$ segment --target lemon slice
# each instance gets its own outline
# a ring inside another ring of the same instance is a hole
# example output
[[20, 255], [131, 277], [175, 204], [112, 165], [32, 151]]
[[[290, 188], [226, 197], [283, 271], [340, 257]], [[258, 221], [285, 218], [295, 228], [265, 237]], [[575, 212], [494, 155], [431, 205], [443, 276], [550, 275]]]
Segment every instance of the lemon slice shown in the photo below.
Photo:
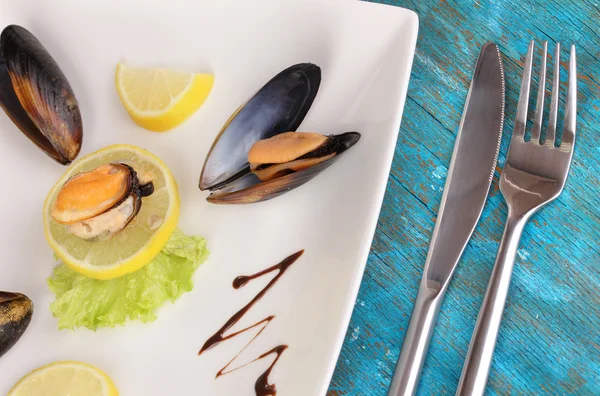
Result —
[[[134, 146], [118, 144], [109, 146], [81, 158], [72, 164], [50, 191], [44, 204], [43, 217], [45, 236], [52, 249], [70, 268], [86, 276], [98, 279], [112, 279], [136, 271], [150, 262], [162, 249], [177, 226], [179, 217], [180, 201], [176, 181], [167, 167], [159, 158], [147, 151]], [[80, 172], [86, 172], [109, 162], [122, 162], [134, 168], [139, 175], [151, 176], [154, 186], [154, 191], [150, 196], [142, 198], [142, 204], [139, 213], [125, 228], [108, 240], [98, 241], [89, 241], [78, 237], [69, 232], [66, 226], [55, 221], [50, 214], [59, 191], [65, 182], [72, 176]]]
[[46, 365], [35, 370], [25, 376], [18, 382], [14, 386], [10, 391], [8, 396], [67, 396], [118, 396], [118, 392], [112, 380], [102, 371], [95, 367], [84, 363], [72, 361], [61, 361]]
[[195, 112], [206, 100], [214, 84], [214, 76], [210, 74], [191, 74], [163, 68], [135, 68], [119, 63], [116, 70], [116, 87], [121, 100], [132, 119], [143, 128], [153, 131], [162, 132], [173, 128], [179, 125]]

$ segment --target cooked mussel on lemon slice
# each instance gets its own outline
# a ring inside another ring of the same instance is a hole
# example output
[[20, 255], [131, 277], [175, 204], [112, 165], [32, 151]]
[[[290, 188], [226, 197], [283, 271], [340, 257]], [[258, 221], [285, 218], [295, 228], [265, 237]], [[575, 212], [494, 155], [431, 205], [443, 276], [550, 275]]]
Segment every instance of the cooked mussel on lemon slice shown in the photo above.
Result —
[[8, 25], [0, 34], [0, 105], [16, 126], [38, 147], [57, 162], [64, 165], [71, 163], [79, 154], [82, 142], [82, 119], [75, 95], [67, 79], [54, 59], [35, 36], [25, 28], [17, 25]]
[[136, 172], [130, 165], [122, 163], [111, 163], [101, 165], [91, 171], [79, 173], [69, 179], [59, 191], [52, 209], [52, 218], [59, 223], [64, 224], [72, 234], [87, 240], [104, 240], [110, 238], [127, 226], [139, 212], [142, 204], [142, 198], [151, 195], [154, 190], [152, 180], [141, 185]]
[[153, 154], [136, 146], [118, 144], [109, 146], [87, 155], [73, 163], [50, 191], [46, 199], [43, 210], [45, 234], [49, 244], [60, 259], [74, 271], [96, 279], [112, 279], [138, 270], [154, 259], [165, 246], [178, 224], [180, 202], [177, 183], [165, 163]]
[[223, 204], [248, 204], [272, 199], [302, 185], [320, 173], [336, 161], [339, 156], [358, 142], [361, 135], [357, 132], [348, 132], [337, 135], [328, 135], [311, 132], [296, 132], [313, 103], [320, 85], [321, 69], [312, 63], [300, 63], [287, 68], [274, 77], [232, 115], [216, 138], [205, 160], [200, 177], [199, 189], [212, 191], [207, 200], [212, 203]]
[[6, 292], [0, 291], [0, 358], [12, 348], [21, 337], [27, 328], [31, 320], [33, 313], [33, 304], [31, 300], [23, 294], [19, 293]]

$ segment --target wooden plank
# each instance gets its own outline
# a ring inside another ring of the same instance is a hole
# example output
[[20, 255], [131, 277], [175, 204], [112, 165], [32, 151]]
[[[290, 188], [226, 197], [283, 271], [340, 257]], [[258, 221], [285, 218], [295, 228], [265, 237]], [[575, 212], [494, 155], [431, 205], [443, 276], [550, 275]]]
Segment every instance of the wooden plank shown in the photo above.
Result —
[[[418, 395], [454, 394], [468, 345], [502, 232], [506, 209], [497, 184], [512, 130], [524, 57], [529, 40], [535, 39], [539, 47], [547, 39], [552, 53], [557, 40], [563, 45], [561, 63], [566, 66], [569, 45], [577, 44], [579, 89], [578, 136], [572, 169], [565, 190], [559, 199], [540, 211], [527, 226], [522, 239], [488, 386], [488, 395], [599, 395], [600, 391], [600, 185], [598, 173], [600, 169], [600, 10], [597, 2], [569, 0], [528, 1], [512, 0], [405, 1], [376, 1], [415, 10], [420, 16], [420, 31], [405, 111], [387, 191], [366, 271], [344, 345], [328, 394], [332, 396], [386, 394], [409, 320], [443, 189], [454, 141], [475, 61], [482, 44], [489, 40], [498, 43], [503, 55], [507, 87], [506, 121], [499, 163], [489, 199], [477, 229], [466, 250], [451, 284], [441, 311], [421, 380]], [[563, 78], [562, 103], [566, 86]]]

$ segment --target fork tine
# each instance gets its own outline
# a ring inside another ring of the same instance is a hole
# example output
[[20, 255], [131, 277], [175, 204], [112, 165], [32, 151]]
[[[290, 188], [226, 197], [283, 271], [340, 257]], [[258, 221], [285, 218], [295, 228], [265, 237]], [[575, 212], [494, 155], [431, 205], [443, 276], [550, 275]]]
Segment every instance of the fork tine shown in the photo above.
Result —
[[577, 105], [577, 83], [576, 60], [576, 52], [575, 47], [573, 44], [571, 47], [569, 66], [568, 87], [565, 111], [565, 115], [562, 142], [560, 146], [571, 150], [575, 139]]
[[517, 110], [513, 132], [513, 138], [519, 138], [522, 140], [524, 137], [527, 116], [531, 78], [532, 62], [534, 46], [534, 41], [531, 41], [529, 45], [528, 51], [524, 67], [521, 87]]
[[544, 105], [546, 81], [546, 69], [547, 47], [547, 41], [544, 41], [543, 46], [542, 61], [540, 69], [540, 73], [538, 89], [537, 101], [533, 127], [531, 137], [531, 142], [539, 142], [541, 131], [543, 114], [544, 112]]
[[558, 110], [558, 104], [560, 93], [560, 43], [556, 43], [555, 59], [552, 92], [550, 110], [549, 119], [546, 136], [545, 144], [550, 147], [554, 147], [555, 141], [557, 120]]

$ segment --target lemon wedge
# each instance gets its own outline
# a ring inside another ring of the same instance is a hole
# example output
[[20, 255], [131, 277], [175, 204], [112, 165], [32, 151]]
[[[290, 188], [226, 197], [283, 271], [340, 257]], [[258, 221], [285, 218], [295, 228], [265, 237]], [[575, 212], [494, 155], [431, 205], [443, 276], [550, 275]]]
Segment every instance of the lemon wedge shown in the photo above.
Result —
[[200, 74], [186, 73], [164, 68], [145, 68], [129, 67], [119, 62], [116, 69], [116, 88], [122, 102], [130, 116], [138, 125], [150, 131], [163, 132], [178, 126], [194, 113], [206, 100], [214, 84], [214, 75], [206, 73]]
[[60, 361], [43, 366], [26, 375], [14, 385], [7, 396], [37, 396], [41, 395], [48, 396], [118, 396], [118, 392], [112, 380], [102, 371], [97, 368], [85, 363], [70, 361]]
[[[176, 181], [164, 162], [151, 153], [136, 146], [118, 144], [106, 147], [81, 158], [71, 165], [50, 191], [45, 201], [43, 211], [43, 220], [46, 239], [58, 257], [74, 271], [95, 279], [112, 279], [138, 270], [150, 262], [163, 248], [177, 226], [180, 208], [180, 200]], [[55, 221], [51, 214], [59, 192], [66, 181], [77, 173], [90, 171], [102, 165], [119, 161], [130, 166], [141, 176], [150, 177], [154, 186], [154, 193], [142, 199], [140, 211], [128, 225], [109, 239], [96, 241], [83, 239], [71, 233], [65, 225]]]

